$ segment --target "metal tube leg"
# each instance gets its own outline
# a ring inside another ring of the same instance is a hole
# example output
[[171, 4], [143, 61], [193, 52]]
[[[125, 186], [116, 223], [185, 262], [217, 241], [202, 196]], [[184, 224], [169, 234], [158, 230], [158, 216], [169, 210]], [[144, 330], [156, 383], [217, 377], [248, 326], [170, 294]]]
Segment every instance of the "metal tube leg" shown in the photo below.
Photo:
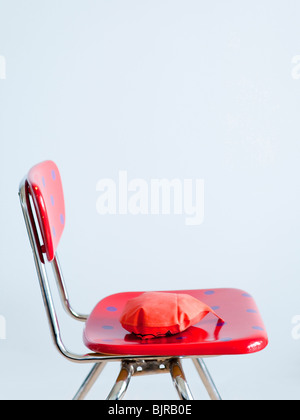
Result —
[[115, 384], [106, 400], [121, 400], [124, 396], [126, 392], [133, 373], [133, 369], [131, 365], [129, 363], [125, 363], [123, 362], [121, 366], [121, 370]]
[[216, 387], [208, 370], [206, 366], [206, 365], [202, 359], [193, 359], [193, 361], [197, 370], [206, 389], [211, 399], [217, 401], [221, 401], [222, 399]]
[[88, 393], [91, 389], [95, 383], [104, 368], [106, 364], [106, 363], [102, 362], [104, 363], [99, 363], [95, 364], [91, 371], [81, 386], [77, 393], [73, 399], [75, 401], [84, 400]]
[[193, 397], [185, 377], [181, 363], [179, 359], [175, 359], [170, 362], [170, 371], [173, 382], [176, 389], [181, 400], [193, 400]]

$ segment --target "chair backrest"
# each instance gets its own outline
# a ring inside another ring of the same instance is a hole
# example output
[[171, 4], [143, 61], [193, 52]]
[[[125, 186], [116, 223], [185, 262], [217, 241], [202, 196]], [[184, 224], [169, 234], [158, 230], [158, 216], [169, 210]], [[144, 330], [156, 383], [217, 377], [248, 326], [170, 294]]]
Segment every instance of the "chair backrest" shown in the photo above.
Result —
[[[60, 173], [55, 163], [51, 161], [45, 161], [33, 167], [29, 172], [26, 179], [31, 197], [33, 201], [43, 243], [41, 246], [41, 254], [46, 254], [47, 258], [49, 262], [53, 261], [60, 240], [65, 226], [65, 207], [63, 190]], [[43, 261], [42, 255], [40, 255], [41, 260]]]
[[[69, 315], [79, 321], [86, 322], [88, 316], [79, 313], [75, 311], [70, 304], [68, 295], [63, 276], [56, 251], [65, 226], [65, 208], [63, 191], [61, 179], [59, 171], [55, 163], [51, 161], [45, 161], [33, 167], [21, 182], [19, 188], [19, 194], [20, 202], [29, 238], [46, 311], [54, 341], [60, 352], [69, 359], [83, 361], [87, 360], [85, 356], [81, 356], [75, 355], [67, 351], [61, 339], [58, 318], [56, 313], [46, 266], [50, 265], [52, 267], [54, 276], [64, 308]], [[43, 257], [46, 253], [47, 260]]]

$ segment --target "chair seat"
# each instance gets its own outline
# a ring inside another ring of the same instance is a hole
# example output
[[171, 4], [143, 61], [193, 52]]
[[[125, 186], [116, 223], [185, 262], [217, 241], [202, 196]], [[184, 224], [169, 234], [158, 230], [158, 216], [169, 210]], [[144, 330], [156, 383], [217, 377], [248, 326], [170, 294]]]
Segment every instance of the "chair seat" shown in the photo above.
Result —
[[254, 353], [262, 350], [268, 345], [268, 336], [254, 299], [246, 292], [236, 289], [210, 289], [208, 290], [187, 290], [173, 291], [169, 293], [183, 293], [188, 294], [200, 300], [210, 306], [221, 317], [225, 320], [224, 324], [217, 320], [215, 316], [210, 314], [199, 323], [183, 332], [174, 336], [147, 340], [142, 340], [131, 334], [123, 328], [119, 321], [124, 307], [127, 301], [138, 296], [144, 292], [130, 292], [111, 295], [99, 302], [87, 320], [84, 331], [84, 343], [90, 350], [94, 352], [112, 355], [168, 356], [200, 356], [245, 354]]

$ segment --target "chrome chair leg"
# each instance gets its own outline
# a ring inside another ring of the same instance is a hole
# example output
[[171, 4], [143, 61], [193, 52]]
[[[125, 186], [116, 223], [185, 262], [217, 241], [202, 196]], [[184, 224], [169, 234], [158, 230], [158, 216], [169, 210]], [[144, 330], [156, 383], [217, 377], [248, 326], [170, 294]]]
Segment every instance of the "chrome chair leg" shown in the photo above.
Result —
[[124, 396], [127, 390], [130, 381], [133, 374], [133, 369], [130, 363], [125, 363], [124, 361], [121, 366], [121, 370], [115, 384], [112, 389], [108, 397], [107, 396], [107, 400], [121, 400]]
[[185, 377], [181, 363], [178, 359], [173, 359], [170, 363], [170, 371], [173, 382], [176, 389], [181, 400], [193, 400], [193, 397], [188, 384]]
[[221, 401], [222, 399], [216, 387], [208, 370], [205, 363], [204, 363], [203, 359], [193, 359], [194, 364], [206, 389], [211, 399], [212, 400], [217, 401]]
[[104, 363], [96, 363], [87, 377], [81, 386], [77, 393], [73, 399], [75, 401], [77, 401], [84, 400], [88, 393], [91, 389], [95, 383], [99, 376], [103, 370], [106, 364], [106, 363], [102, 362]]

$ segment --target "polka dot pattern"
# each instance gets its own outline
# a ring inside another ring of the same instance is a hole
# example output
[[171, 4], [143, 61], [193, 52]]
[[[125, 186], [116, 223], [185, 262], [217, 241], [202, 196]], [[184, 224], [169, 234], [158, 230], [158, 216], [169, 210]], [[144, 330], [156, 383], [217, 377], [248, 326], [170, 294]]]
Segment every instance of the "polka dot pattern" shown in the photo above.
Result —
[[194, 355], [207, 355], [244, 354], [260, 351], [267, 346], [268, 338], [264, 325], [254, 300], [248, 293], [235, 289], [214, 289], [210, 290], [176, 291], [171, 293], [187, 293], [207, 304], [216, 311], [218, 315], [224, 319], [224, 323], [217, 319], [211, 314], [207, 315], [201, 322], [179, 334], [171, 336], [152, 339], [141, 339], [123, 329], [120, 323], [120, 316], [128, 300], [138, 296], [143, 292], [123, 293], [107, 297], [96, 306], [87, 323], [84, 334], [84, 341], [88, 348], [93, 351], [110, 354], [155, 355], [167, 356]]
[[263, 328], [259, 326], [253, 326], [252, 328], [255, 330], [260, 331], [264, 331], [264, 328]]
[[106, 308], [107, 311], [112, 312], [116, 312], [118, 309], [117, 308], [113, 306], [110, 306]]
[[54, 162], [46, 161], [32, 168], [27, 177], [37, 214], [40, 222], [40, 227], [46, 253], [49, 261], [53, 260], [57, 248], [65, 226], [65, 208], [63, 191], [60, 174], [58, 169]]

